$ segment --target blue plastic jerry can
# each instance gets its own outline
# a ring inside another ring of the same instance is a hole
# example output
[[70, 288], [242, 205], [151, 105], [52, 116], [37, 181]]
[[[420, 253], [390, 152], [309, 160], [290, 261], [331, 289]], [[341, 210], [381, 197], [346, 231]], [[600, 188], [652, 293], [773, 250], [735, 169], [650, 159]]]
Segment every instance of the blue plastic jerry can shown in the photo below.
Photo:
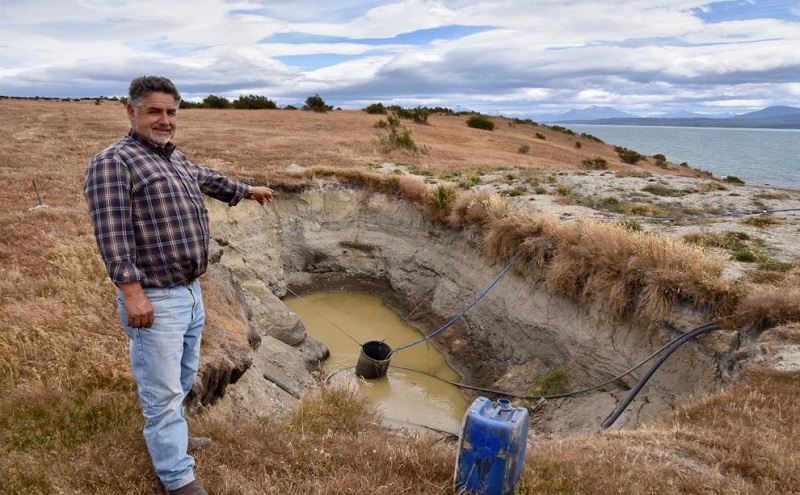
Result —
[[509, 399], [499, 399], [496, 405], [488, 398], [478, 397], [469, 408], [462, 424], [454, 482], [456, 492], [486, 495], [502, 495], [513, 494], [521, 476], [524, 463], [529, 425], [528, 409], [524, 407], [513, 407]]

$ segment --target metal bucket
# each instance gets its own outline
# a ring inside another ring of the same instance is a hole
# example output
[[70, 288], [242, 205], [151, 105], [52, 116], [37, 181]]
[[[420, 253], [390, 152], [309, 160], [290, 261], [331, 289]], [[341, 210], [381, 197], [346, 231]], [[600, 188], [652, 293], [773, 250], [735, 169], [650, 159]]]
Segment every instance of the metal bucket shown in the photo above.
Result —
[[390, 357], [392, 350], [388, 344], [380, 341], [369, 341], [363, 344], [356, 368], [356, 375], [363, 378], [368, 379], [379, 378], [385, 376], [390, 362]]

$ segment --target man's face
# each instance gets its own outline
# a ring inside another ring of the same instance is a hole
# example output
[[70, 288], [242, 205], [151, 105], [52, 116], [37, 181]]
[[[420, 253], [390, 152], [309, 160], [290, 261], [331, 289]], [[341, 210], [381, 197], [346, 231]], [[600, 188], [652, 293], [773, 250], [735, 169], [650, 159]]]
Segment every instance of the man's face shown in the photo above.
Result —
[[177, 112], [178, 108], [174, 97], [168, 93], [154, 92], [145, 97], [141, 106], [134, 108], [128, 104], [128, 113], [132, 127], [138, 134], [159, 145], [165, 145], [174, 137], [177, 125]]

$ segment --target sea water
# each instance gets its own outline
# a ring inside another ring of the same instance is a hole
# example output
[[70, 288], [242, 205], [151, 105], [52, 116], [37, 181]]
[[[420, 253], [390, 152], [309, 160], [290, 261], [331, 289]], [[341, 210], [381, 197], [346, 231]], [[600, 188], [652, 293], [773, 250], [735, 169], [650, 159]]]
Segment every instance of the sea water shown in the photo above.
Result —
[[614, 125], [558, 124], [580, 133], [591, 134], [609, 144], [622, 146], [646, 155], [664, 154], [671, 163], [685, 162], [692, 168], [712, 172], [716, 177], [735, 176], [749, 184], [798, 188], [800, 184], [800, 129], [755, 129]]

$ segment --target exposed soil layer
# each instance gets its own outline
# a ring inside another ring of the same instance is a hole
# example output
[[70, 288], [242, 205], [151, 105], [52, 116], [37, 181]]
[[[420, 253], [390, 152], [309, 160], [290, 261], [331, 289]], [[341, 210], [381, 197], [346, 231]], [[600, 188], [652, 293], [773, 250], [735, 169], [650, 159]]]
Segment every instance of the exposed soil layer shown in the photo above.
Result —
[[[431, 224], [413, 204], [383, 195], [344, 189], [322, 189], [295, 194], [282, 194], [270, 207], [209, 205], [215, 239], [222, 249], [221, 263], [241, 285], [252, 326], [258, 329], [259, 341], [251, 367], [237, 384], [231, 385], [219, 408], [234, 414], [270, 414], [274, 408], [283, 409], [314, 384], [309, 365], [325, 357], [324, 347], [305, 338], [301, 322], [276, 300], [291, 292], [363, 291], [378, 295], [425, 335], [440, 327], [475, 299], [505, 266], [487, 264], [471, 234]], [[465, 383], [524, 396], [548, 373], [557, 372], [567, 375], [570, 389], [579, 389], [610, 379], [651, 355], [674, 336], [704, 322], [701, 315], [687, 313], [676, 316], [668, 326], [609, 321], [601, 315], [590, 315], [573, 301], [550, 294], [547, 289], [512, 270], [465, 317], [433, 340]], [[613, 428], [630, 428], [667, 413], [679, 403], [716, 390], [723, 380], [719, 362], [725, 362], [735, 340], [733, 334], [721, 332], [698, 343], [684, 346], [664, 364]], [[535, 433], [563, 436], [597, 429], [646, 369], [647, 365], [602, 390], [548, 402], [535, 419]]]

